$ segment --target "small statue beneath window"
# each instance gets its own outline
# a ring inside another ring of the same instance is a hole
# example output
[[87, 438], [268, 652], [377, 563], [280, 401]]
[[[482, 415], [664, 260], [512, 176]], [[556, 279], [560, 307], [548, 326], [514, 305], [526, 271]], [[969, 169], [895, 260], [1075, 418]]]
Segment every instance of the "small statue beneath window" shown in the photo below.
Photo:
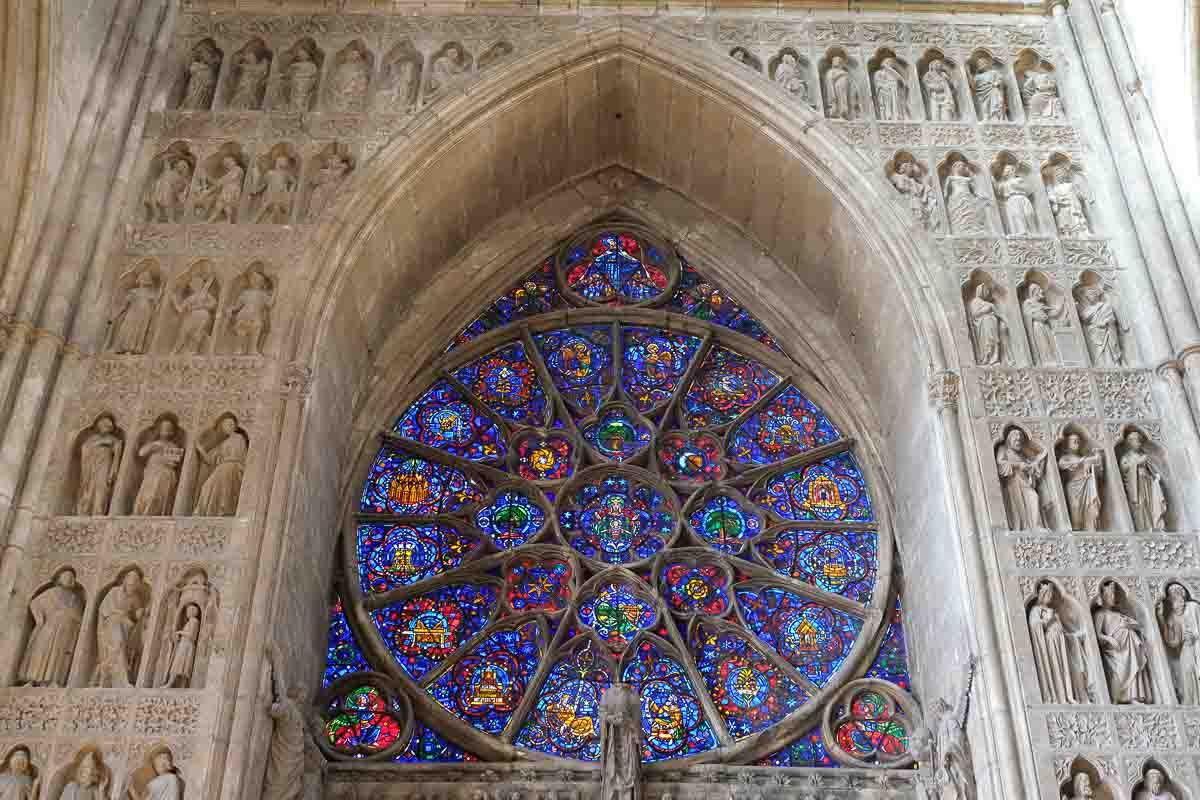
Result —
[[282, 696], [276, 696], [269, 709], [269, 713], [274, 722], [262, 800], [300, 800], [304, 794], [304, 779], [306, 764], [306, 749], [309, 738], [306, 729], [305, 717], [300, 704], [304, 699], [305, 687], [298, 685], [288, 688]]
[[976, 793], [972, 756], [966, 730], [977, 660], [973, 655], [969, 662], [965, 688], [957, 703], [953, 706], [943, 698], [935, 699], [930, 715], [930, 727], [919, 732], [915, 739], [917, 746], [913, 755], [923, 762], [927, 759], [932, 763], [934, 792], [926, 794], [939, 800], [974, 800]]
[[1184, 705], [1200, 705], [1200, 603], [1193, 599], [1188, 589], [1176, 580], [1166, 585], [1164, 598], [1159, 600], [1156, 610], [1160, 628], [1166, 646], [1174, 680], [1177, 698]]
[[1117, 704], [1150, 703], [1154, 701], [1153, 690], [1149, 670], [1149, 657], [1144, 636], [1138, 621], [1120, 609], [1117, 602], [1117, 586], [1113, 580], [1105, 580], [1100, 587], [1101, 605], [1092, 613], [1105, 672], [1108, 682], [1112, 701]]
[[641, 721], [640, 702], [637, 692], [627, 684], [613, 683], [605, 693], [600, 704], [601, 730], [600, 735], [602, 782], [602, 800], [641, 800], [642, 786], [640, 773], [641, 757]]
[[930, 63], [922, 82], [928, 96], [931, 121], [936, 122], [953, 122], [959, 119], [955, 89], [947, 62], [939, 58]]

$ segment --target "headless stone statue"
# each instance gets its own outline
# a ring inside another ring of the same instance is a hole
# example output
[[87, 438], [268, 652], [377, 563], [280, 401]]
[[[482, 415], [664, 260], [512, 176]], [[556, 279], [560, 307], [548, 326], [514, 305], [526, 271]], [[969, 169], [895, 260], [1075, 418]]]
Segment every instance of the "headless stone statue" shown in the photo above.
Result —
[[616, 683], [607, 690], [600, 704], [601, 736], [602, 800], [642, 800], [642, 787], [640, 775], [641, 754], [640, 749], [641, 728], [640, 723], [640, 704], [637, 692], [628, 685]]

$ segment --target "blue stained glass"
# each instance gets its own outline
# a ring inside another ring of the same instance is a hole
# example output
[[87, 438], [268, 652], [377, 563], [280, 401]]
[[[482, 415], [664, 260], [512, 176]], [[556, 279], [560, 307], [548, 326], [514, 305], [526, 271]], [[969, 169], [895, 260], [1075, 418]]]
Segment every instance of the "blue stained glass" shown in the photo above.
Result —
[[701, 339], [691, 335], [673, 333], [656, 328], [634, 327], [622, 327], [623, 362], [622, 367], [622, 386], [640, 413], [646, 413], [670, 400], [701, 343]]
[[723, 448], [717, 437], [705, 432], [691, 433], [672, 431], [659, 436], [657, 447], [658, 462], [664, 475], [668, 480], [694, 483], [724, 479], [727, 471], [722, 452]]
[[649, 428], [621, 406], [609, 406], [602, 411], [598, 418], [583, 426], [581, 432], [582, 437], [605, 458], [609, 460], [619, 462], [627, 460], [642, 452], [651, 442], [652, 434]]
[[523, 343], [515, 342], [500, 347], [454, 372], [454, 377], [470, 389], [481, 402], [499, 416], [514, 422], [535, 426], [544, 425], [547, 420], [548, 402], [536, 369], [526, 353]]
[[734, 461], [747, 464], [771, 464], [838, 440], [842, 435], [824, 413], [795, 387], [789, 387], [752, 414], [734, 430], [729, 443], [729, 456]]
[[702, 504], [688, 515], [688, 524], [692, 531], [716, 550], [727, 553], [736, 554], [742, 550], [746, 542], [761, 533], [761, 521], [756, 513], [744, 508], [735, 497], [719, 494], [710, 497]]
[[327, 644], [327, 662], [323, 677], [323, 686], [328, 686], [332, 683], [355, 672], [364, 672], [370, 670], [346, 618], [342, 599], [337, 597], [331, 613]]
[[754, 551], [762, 562], [782, 575], [807, 582], [823, 590], [841, 595], [864, 604], [869, 604], [873, 594], [877, 567], [877, 534], [873, 531], [850, 531], [812, 530], [790, 527], [770, 532], [754, 544]]
[[459, 468], [438, 463], [406, 452], [392, 445], [383, 444], [370, 470], [360, 503], [360, 510], [364, 512], [389, 513], [404, 515], [431, 515], [454, 512], [465, 504], [478, 501], [482, 496], [481, 487]]
[[639, 640], [622, 672], [622, 681], [632, 686], [640, 694], [643, 732], [642, 747], [642, 761], [649, 762], [692, 755], [718, 746], [717, 738], [704, 716], [697, 694], [679, 661], [667, 654], [662, 646], [646, 638]]
[[570, 601], [573, 573], [572, 565], [564, 559], [527, 556], [515, 558], [506, 569], [506, 594], [509, 606], [516, 612], [535, 611], [554, 613], [564, 610]]
[[871, 522], [874, 518], [870, 497], [865, 481], [852, 455], [847, 452], [830, 457], [801, 469], [792, 470], [772, 477], [754, 497], [757, 503], [784, 518], [795, 521], [826, 521]]
[[553, 382], [563, 396], [586, 414], [595, 412], [604, 398], [612, 379], [611, 326], [582, 326], [536, 334], [534, 338]]
[[469, 762], [478, 761], [476, 757], [446, 739], [434, 730], [425, 726], [419, 721], [414, 720], [412, 736], [404, 751], [392, 760], [403, 763], [436, 763]]
[[780, 381], [779, 377], [764, 365], [717, 345], [709, 351], [691, 383], [684, 400], [684, 417], [691, 428], [703, 428], [723, 425], [735, 419], [750, 408]]
[[632, 476], [610, 473], [599, 479], [588, 481], [575, 488], [560, 506], [559, 519], [561, 530], [571, 546], [584, 556], [607, 563], [625, 563], [647, 559], [664, 548], [674, 529], [674, 519], [664, 495], [650, 485]]
[[636, 634], [652, 625], [656, 616], [654, 606], [622, 583], [614, 582], [602, 585], [594, 596], [589, 597], [580, 604], [578, 611], [579, 621], [594, 630], [607, 645], [617, 650], [624, 649]]
[[840, 764], [832, 758], [825, 747], [819, 725], [811, 730], [807, 734], [786, 747], [757, 761], [757, 766], [792, 767], [821, 767], [840, 768]]
[[478, 461], [498, 461], [504, 458], [505, 448], [499, 428], [491, 418], [479, 412], [448, 381], [440, 381], [431, 388], [404, 413], [393, 428], [396, 433], [404, 437], [469, 460]]
[[672, 310], [725, 327], [754, 339], [778, 351], [778, 345], [759, 320], [754, 317], [726, 292], [705, 280], [687, 262], [683, 261], [680, 283], [667, 307]]
[[909, 672], [906, 641], [903, 627], [901, 598], [898, 594], [887, 630], [879, 651], [865, 677], [877, 678], [891, 682], [906, 690], [910, 689], [911, 683]]
[[862, 621], [844, 612], [776, 587], [738, 588], [736, 592], [743, 617], [753, 632], [818, 686], [824, 686], [846, 659], [862, 629]]
[[544, 629], [535, 621], [530, 621], [513, 628], [498, 630], [487, 636], [427, 688], [428, 693], [442, 706], [477, 729], [492, 734], [500, 734], [506, 727], [536, 670], [546, 643]]
[[419, 679], [449, 656], [483, 628], [493, 614], [498, 596], [498, 589], [490, 584], [451, 584], [374, 611], [373, 620], [394, 658], [413, 679]]
[[546, 522], [546, 514], [542, 507], [519, 490], [504, 490], [499, 492], [489, 504], [479, 509], [475, 515], [475, 522], [478, 528], [489, 536], [499, 549], [511, 549], [523, 545], [540, 532]]
[[612, 669], [599, 655], [589, 642], [586, 646], [564, 655], [551, 667], [535, 702], [515, 741], [517, 746], [556, 756], [594, 762], [600, 759], [600, 730], [599, 707], [604, 694], [613, 682]]
[[664, 563], [661, 575], [662, 592], [669, 608], [674, 613], [683, 615], [702, 614], [721, 616], [728, 610], [730, 603], [728, 592], [729, 577], [725, 570], [711, 563], [668, 562]]
[[359, 572], [363, 593], [381, 593], [430, 578], [459, 566], [469, 556], [478, 550], [480, 543], [477, 539], [463, 534], [448, 524], [428, 522], [409, 524], [360, 524], [357, 529], [357, 551]]
[[762, 653], [742, 634], [732, 629], [702, 622], [694, 626], [690, 646], [698, 669], [706, 683], [706, 687], [733, 738], [740, 739], [771, 726], [806, 702], [809, 696], [799, 685], [785, 674]]
[[664, 292], [670, 280], [662, 254], [653, 247], [644, 248], [637, 238], [627, 233], [605, 232], [595, 238], [589, 246], [576, 246], [567, 254], [565, 268], [565, 284], [579, 295], [594, 303], [639, 303], [653, 299]]
[[489, 331], [515, 321], [548, 312], [562, 305], [563, 301], [559, 293], [552, 260], [548, 260], [523, 280], [494, 302], [462, 331], [447, 349], [448, 351]]

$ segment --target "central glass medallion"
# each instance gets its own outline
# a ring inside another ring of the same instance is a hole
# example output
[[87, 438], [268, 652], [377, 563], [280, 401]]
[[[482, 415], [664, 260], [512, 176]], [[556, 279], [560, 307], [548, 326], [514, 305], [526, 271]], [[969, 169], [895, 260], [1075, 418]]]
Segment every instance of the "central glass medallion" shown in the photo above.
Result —
[[607, 465], [583, 471], [564, 490], [558, 504], [558, 517], [563, 534], [571, 546], [584, 557], [603, 564], [632, 564], [646, 561], [665, 548], [675, 536], [678, 514], [671, 491], [649, 473], [632, 467], [619, 471]]

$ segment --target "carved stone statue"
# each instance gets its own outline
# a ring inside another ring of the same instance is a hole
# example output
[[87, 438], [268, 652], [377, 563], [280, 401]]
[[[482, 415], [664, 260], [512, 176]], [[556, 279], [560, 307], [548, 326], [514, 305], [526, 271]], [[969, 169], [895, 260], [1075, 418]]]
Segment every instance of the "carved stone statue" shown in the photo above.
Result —
[[311, 181], [312, 187], [307, 212], [308, 219], [315, 218], [325, 211], [331, 203], [333, 198], [351, 169], [349, 160], [336, 151], [330, 151], [325, 157], [319, 171], [313, 176]]
[[33, 766], [29, 749], [22, 744], [11, 749], [0, 764], [0, 800], [36, 800], [40, 784], [38, 770]]
[[984, 209], [984, 200], [977, 194], [973, 176], [966, 162], [960, 160], [953, 163], [945, 180], [946, 205], [952, 233], [956, 235], [976, 235], [984, 233], [987, 227]]
[[144, 201], [147, 213], [146, 221], [154, 223], [172, 223], [180, 221], [184, 213], [185, 199], [192, 177], [192, 166], [186, 158], [177, 157], [172, 159], [164, 158], [161, 172], [154, 180]]
[[234, 86], [229, 102], [229, 108], [236, 110], [257, 110], [261, 106], [270, 65], [270, 60], [262, 57], [252, 46], [243, 53], [234, 80]]
[[1117, 586], [1112, 580], [1102, 582], [1100, 589], [1101, 605], [1093, 611], [1093, 617], [1100, 651], [1113, 702], [1118, 704], [1153, 703], [1153, 690], [1149, 670], [1149, 659], [1146, 643], [1138, 621], [1121, 610], [1117, 604]]
[[899, 193], [907, 198], [910, 212], [916, 221], [928, 230], [936, 229], [936, 200], [933, 192], [921, 176], [916, 163], [909, 161], [902, 161], [897, 164], [894, 172], [889, 178]]
[[1161, 531], [1166, 529], [1166, 518], [1168, 506], [1161, 473], [1151, 457], [1144, 449], [1144, 437], [1138, 430], [1132, 430], [1124, 438], [1125, 449], [1118, 460], [1136, 531]]
[[143, 477], [133, 505], [132, 515], [143, 516], [169, 516], [172, 512], [172, 503], [184, 452], [177, 442], [177, 430], [174, 422], [169, 419], [160, 419], [154, 437], [139, 449], [138, 456], [146, 461]]
[[129, 688], [136, 679], [142, 651], [142, 631], [148, 599], [143, 575], [139, 568], [134, 567], [125, 572], [120, 582], [109, 590], [100, 606], [97, 625], [97, 663], [91, 684], [98, 687]]
[[1083, 452], [1082, 437], [1077, 433], [1071, 432], [1066, 436], [1065, 449], [1057, 459], [1073, 531], [1094, 531], [1098, 529], [1102, 506], [1100, 483], [1103, 470], [1103, 454], [1097, 451], [1090, 453]]
[[180, 325], [173, 351], [174, 354], [188, 353], [195, 355], [201, 353], [210, 332], [217, 303], [217, 299], [212, 294], [211, 288], [215, 280], [214, 276], [196, 272], [190, 277], [186, 286], [177, 293], [171, 296], [172, 304], [180, 317]]
[[[803, 75], [802, 68], [796, 56], [789, 52], [785, 52], [781, 54], [779, 63], [776, 68], [774, 82], [799, 101], [805, 103], [810, 103], [809, 86]], [[738, 48], [744, 60], [749, 57], [745, 50]]]
[[167, 678], [167, 682], [162, 688], [186, 688], [189, 684], [194, 666], [201, 624], [200, 607], [193, 603], [184, 608], [185, 620], [182, 626], [173, 632]]
[[121, 354], [142, 354], [146, 352], [155, 312], [160, 298], [160, 291], [153, 272], [147, 268], [137, 274], [134, 286], [127, 290], [123, 304], [113, 320], [111, 351]]
[[386, 102], [381, 103], [377, 99], [376, 104], [385, 107], [391, 105], [402, 109], [408, 107], [415, 99], [415, 91], [420, 73], [419, 63], [411, 57], [401, 57], [390, 61], [385, 68], [385, 73], [378, 96]]
[[151, 751], [147, 756], [145, 765], [137, 770], [131, 777], [126, 800], [182, 800], [184, 793], [184, 784], [177, 771], [172, 751], [166, 746], [160, 746]]
[[909, 118], [907, 98], [908, 94], [908, 82], [903, 70], [896, 58], [886, 57], [874, 74], [874, 93], [878, 119], [882, 121], [901, 121]]
[[1055, 607], [1057, 592], [1055, 585], [1046, 579], [1037, 584], [1037, 598], [1030, 610], [1028, 619], [1036, 670], [1045, 703], [1075, 704], [1088, 701], [1077, 695], [1076, 685], [1088, 686], [1084, 641], [1086, 634], [1084, 630], [1069, 630]]
[[195, 448], [203, 463], [215, 467], [202, 486], [193, 511], [194, 516], [231, 516], [236, 514], [248, 447], [246, 436], [238, 427], [237, 419], [232, 415], [225, 415], [219, 421], [219, 430], [223, 438], [213, 449], [206, 449], [197, 441]]
[[929, 728], [917, 731], [912, 741], [918, 745], [911, 751], [922, 763], [927, 761], [933, 765], [932, 783], [934, 790], [925, 794], [938, 800], [974, 800], [976, 793], [972, 757], [966, 733], [971, 691], [977, 661], [972, 656], [964, 691], [954, 706], [942, 697], [934, 701], [928, 717]]
[[981, 281], [975, 288], [975, 295], [968, 304], [967, 311], [972, 330], [977, 363], [985, 367], [1009, 362], [1008, 335], [1008, 326], [999, 313], [996, 303], [992, 299], [992, 290], [990, 284]]
[[1059, 163], [1053, 170], [1053, 181], [1048, 190], [1049, 201], [1060, 235], [1067, 238], [1076, 238], [1090, 235], [1091, 229], [1084, 208], [1086, 201], [1084, 196], [1074, 182], [1071, 166]]
[[996, 463], [1003, 487], [1005, 502], [1008, 510], [1010, 529], [1015, 530], [1041, 530], [1046, 528], [1042, 510], [1042, 501], [1038, 488], [1044, 473], [1047, 454], [1044, 450], [1032, 456], [1026, 454], [1028, 443], [1025, 433], [1019, 428], [1014, 427], [1007, 432], [1004, 443], [996, 449]]
[[1180, 703], [1187, 705], [1200, 705], [1200, 603], [1193, 599], [1188, 589], [1176, 580], [1166, 585], [1164, 600], [1159, 601], [1156, 609], [1161, 633], [1167, 649], [1177, 697]]
[[104, 762], [101, 752], [94, 747], [88, 746], [78, 751], [74, 759], [69, 782], [65, 785], [59, 800], [108, 800], [111, 781], [111, 771]]
[[1037, 233], [1037, 221], [1031, 193], [1027, 188], [1015, 165], [1010, 163], [1004, 166], [1000, 180], [996, 183], [996, 190], [1000, 200], [1007, 232], [1011, 236], [1027, 236]]
[[221, 55], [209, 39], [204, 39], [193, 50], [188, 68], [187, 83], [179, 107], [184, 110], [199, 111], [206, 111], [211, 108], [218, 77]]
[[311, 107], [319, 75], [319, 67], [308, 45], [302, 41], [294, 47], [293, 58], [287, 70], [288, 107], [293, 111], [308, 111]]
[[288, 222], [290, 218], [297, 184], [291, 160], [287, 155], [279, 155], [274, 160], [273, 164], [261, 177], [251, 191], [255, 195], [261, 195], [261, 202], [255, 222], [259, 224], [267, 223], [280, 224]]
[[261, 355], [261, 339], [269, 321], [270, 311], [274, 302], [274, 292], [270, 289], [267, 277], [259, 269], [252, 269], [246, 276], [247, 284], [240, 291], [229, 312], [232, 322], [232, 327], [238, 342], [238, 352], [243, 355]]
[[1026, 298], [1021, 305], [1028, 329], [1031, 352], [1035, 364], [1046, 366], [1058, 365], [1059, 360], [1058, 349], [1053, 330], [1053, 320], [1062, 316], [1064, 306], [1053, 307], [1046, 301], [1043, 287], [1034, 281], [1028, 285]]
[[215, 596], [203, 571], [197, 570], [189, 575], [183, 584], [171, 592], [167, 599], [162, 631], [158, 661], [153, 678], [153, 685], [159, 688], [203, 688], [203, 674], [197, 674], [206, 655], [213, 627], [213, 616], [216, 612]]
[[844, 57], [840, 55], [834, 55], [824, 76], [822, 86], [825, 97], [827, 116], [832, 119], [838, 119], [849, 120], [855, 118], [855, 94], [851, 76]]
[[263, 800], [300, 800], [304, 790], [307, 733], [304, 714], [300, 704], [305, 696], [305, 687], [298, 685], [289, 688], [284, 697], [276, 697], [269, 712], [275, 724], [270, 744], [269, 758], [262, 796]]
[[233, 155], [227, 154], [221, 158], [221, 171], [213, 181], [209, 176], [201, 176], [196, 209], [196, 214], [207, 222], [227, 221], [235, 224], [242, 194], [245, 171]]
[[433, 61], [431, 69], [432, 73], [426, 89], [427, 94], [432, 95], [444, 88], [450, 81], [467, 71], [470, 65], [470, 58], [459, 45], [452, 43], [445, 48], [444, 52]]
[[70, 670], [83, 617], [84, 601], [82, 590], [78, 587], [75, 570], [66, 567], [56, 574], [53, 584], [32, 599], [28, 607], [34, 623], [18, 678], [18, 684], [38, 686], [65, 687]]
[[1119, 367], [1124, 365], [1120, 336], [1123, 327], [1112, 304], [1105, 298], [1101, 287], [1092, 285], [1082, 289], [1082, 300], [1079, 304], [1080, 319], [1085, 328], [1094, 364], [1100, 367]]
[[1008, 105], [1006, 81], [999, 67], [990, 55], [981, 54], [976, 58], [973, 78], [975, 95], [979, 108], [980, 120], [986, 122], [1004, 122], [1008, 120]]
[[1026, 101], [1030, 119], [1034, 121], [1051, 121], [1063, 118], [1063, 111], [1056, 78], [1051, 71], [1035, 69], [1027, 73], [1022, 88], [1022, 94]]
[[601, 800], [642, 800], [642, 784], [640, 775], [641, 755], [641, 722], [640, 703], [637, 691], [627, 684], [615, 683], [605, 693], [600, 705], [601, 729], [601, 755], [602, 789]]
[[346, 112], [360, 110], [364, 104], [369, 83], [369, 65], [361, 50], [357, 47], [351, 45], [343, 51], [333, 71], [329, 92], [329, 106], [334, 111]]
[[1065, 796], [1064, 800], [1092, 800], [1094, 793], [1090, 776], [1086, 773], [1081, 772], [1074, 775], [1071, 782], [1072, 792], [1069, 796]]
[[959, 117], [955, 87], [951, 77], [949, 66], [944, 60], [936, 59], [930, 63], [927, 72], [922, 80], [928, 99], [931, 120], [935, 122], [952, 121], [957, 121]]
[[101, 516], [107, 514], [123, 448], [123, 440], [117, 435], [115, 423], [111, 415], [103, 414], [96, 419], [80, 446], [80, 470], [75, 512], [79, 516]]
[[1166, 777], [1161, 770], [1153, 767], [1146, 770], [1143, 781], [1143, 789], [1135, 795], [1134, 800], [1178, 800], [1175, 794], [1166, 788]]

